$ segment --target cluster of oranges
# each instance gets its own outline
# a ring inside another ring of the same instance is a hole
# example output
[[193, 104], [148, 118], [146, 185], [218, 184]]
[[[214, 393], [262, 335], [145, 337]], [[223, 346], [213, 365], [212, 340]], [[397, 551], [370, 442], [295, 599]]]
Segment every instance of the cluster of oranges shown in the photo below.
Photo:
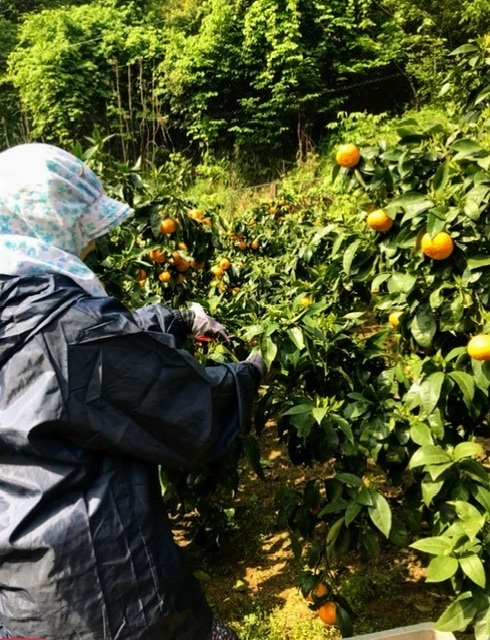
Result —
[[306, 600], [314, 605], [314, 609], [319, 617], [325, 625], [337, 625], [337, 603], [332, 598], [327, 596], [329, 589], [323, 582], [318, 582], [318, 584], [310, 591], [306, 597]]
[[[444, 260], [451, 256], [454, 250], [454, 242], [450, 234], [446, 231], [440, 231], [434, 234], [424, 232], [420, 233], [416, 243], [417, 248], [421, 250], [424, 255], [433, 260]], [[482, 333], [471, 338], [467, 346], [467, 352], [472, 359], [483, 361], [490, 360], [490, 335]], [[340, 145], [336, 154], [336, 161], [342, 167], [350, 169], [358, 165], [361, 159], [361, 154], [357, 146], [351, 143]], [[374, 231], [384, 233], [392, 228], [394, 221], [383, 209], [379, 208], [368, 213], [366, 223]], [[391, 326], [395, 327], [399, 325], [403, 313], [400, 309], [390, 313], [388, 321]]]
[[230, 235], [230, 239], [234, 246], [241, 251], [245, 251], [249, 249], [256, 251], [260, 248], [260, 241], [256, 238], [249, 241], [246, 240], [244, 233], [240, 232], [238, 233], [233, 233]]

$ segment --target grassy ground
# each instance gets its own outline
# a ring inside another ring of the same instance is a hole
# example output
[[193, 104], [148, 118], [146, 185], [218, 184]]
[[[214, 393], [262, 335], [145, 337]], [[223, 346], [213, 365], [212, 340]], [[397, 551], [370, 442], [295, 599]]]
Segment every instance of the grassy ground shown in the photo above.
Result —
[[[298, 587], [298, 575], [302, 568], [294, 559], [288, 532], [277, 527], [274, 504], [277, 488], [286, 485], [293, 487], [305, 482], [305, 469], [291, 467], [287, 454], [276, 442], [274, 428], [270, 427], [262, 442], [266, 481], [260, 480], [247, 466], [241, 467], [241, 484], [236, 505], [236, 527], [217, 549], [202, 549], [192, 541], [193, 530], [192, 516], [174, 522], [177, 539], [185, 548], [190, 563], [198, 576], [217, 617], [231, 624], [242, 640], [339, 640], [341, 634], [334, 628], [325, 626], [309, 608]], [[413, 552], [401, 551], [389, 547], [376, 562], [368, 562], [352, 554], [346, 558], [342, 581], [342, 593], [351, 603], [356, 613], [355, 634], [363, 634], [422, 622], [435, 621], [448, 602], [448, 598], [432, 585], [424, 583], [425, 572], [418, 557]]]

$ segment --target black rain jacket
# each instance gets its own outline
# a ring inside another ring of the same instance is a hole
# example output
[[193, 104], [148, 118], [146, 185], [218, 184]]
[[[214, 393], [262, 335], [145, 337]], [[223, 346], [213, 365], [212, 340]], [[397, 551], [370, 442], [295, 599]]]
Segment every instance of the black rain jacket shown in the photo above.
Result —
[[182, 468], [205, 462], [223, 453], [247, 419], [258, 382], [249, 364], [237, 363], [203, 367], [185, 351], [177, 348], [174, 336], [165, 332], [165, 322], [176, 319], [160, 305], [133, 316], [114, 298], [93, 298], [65, 276], [48, 275], [32, 278], [0, 276], [0, 638], [33, 637], [49, 640], [205, 640], [209, 637], [212, 615], [196, 580], [184, 564], [179, 547], [174, 543], [161, 497], [157, 465]]

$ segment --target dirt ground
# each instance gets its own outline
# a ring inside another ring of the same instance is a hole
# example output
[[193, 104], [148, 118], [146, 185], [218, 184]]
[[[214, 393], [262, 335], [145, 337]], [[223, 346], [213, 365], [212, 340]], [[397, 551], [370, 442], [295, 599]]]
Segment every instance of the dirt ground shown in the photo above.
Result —
[[[241, 483], [235, 505], [236, 528], [228, 534], [218, 548], [210, 550], [201, 548], [193, 542], [192, 515], [174, 520], [173, 526], [177, 541], [185, 550], [189, 562], [199, 580], [216, 615], [239, 630], [248, 616], [260, 614], [278, 616], [284, 629], [283, 637], [295, 640], [299, 637], [296, 630], [292, 636], [289, 631], [317, 621], [316, 614], [309, 609], [299, 590], [298, 576], [302, 568], [294, 559], [288, 532], [277, 527], [274, 501], [280, 485], [292, 487], [304, 484], [308, 471], [301, 467], [293, 467], [285, 450], [277, 443], [275, 429], [272, 425], [264, 433], [261, 440], [262, 456], [266, 481], [261, 480], [245, 463], [240, 470]], [[354, 626], [355, 634], [369, 633], [401, 626], [436, 620], [449, 601], [438, 587], [424, 582], [425, 571], [421, 560], [414, 552], [388, 547], [377, 562], [360, 561], [355, 555], [346, 558], [346, 566], [342, 583], [345, 587], [345, 594], [357, 614]], [[333, 639], [341, 637], [335, 629], [325, 628], [325, 636]]]

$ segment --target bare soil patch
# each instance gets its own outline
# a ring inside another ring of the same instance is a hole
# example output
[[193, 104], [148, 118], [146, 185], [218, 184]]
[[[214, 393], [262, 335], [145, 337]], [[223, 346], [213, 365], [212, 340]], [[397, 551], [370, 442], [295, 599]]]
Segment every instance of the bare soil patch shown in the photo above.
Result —
[[[288, 629], [297, 628], [301, 621], [310, 622], [316, 619], [316, 614], [309, 609], [299, 589], [298, 577], [301, 570], [293, 555], [288, 531], [276, 526], [275, 497], [280, 486], [297, 487], [305, 483], [309, 477], [319, 471], [292, 466], [286, 450], [278, 443], [274, 426], [265, 430], [261, 440], [262, 456], [266, 463], [264, 470], [266, 481], [261, 480], [245, 463], [240, 470], [241, 485], [234, 505], [236, 526], [217, 549], [202, 549], [193, 540], [194, 528], [192, 514], [176, 519], [173, 524], [177, 541], [184, 548], [189, 562], [198, 577], [216, 616], [231, 624], [238, 629], [247, 615], [259, 612], [280, 615], [285, 628], [284, 638], [289, 638]], [[346, 556], [344, 578], [345, 593], [356, 613], [355, 634], [369, 633], [422, 622], [435, 621], [449, 602], [449, 594], [444, 593], [440, 586], [425, 583], [425, 571], [421, 558], [414, 552], [387, 546], [377, 562], [369, 562], [353, 553]], [[336, 630], [325, 627], [326, 638], [340, 638]]]

